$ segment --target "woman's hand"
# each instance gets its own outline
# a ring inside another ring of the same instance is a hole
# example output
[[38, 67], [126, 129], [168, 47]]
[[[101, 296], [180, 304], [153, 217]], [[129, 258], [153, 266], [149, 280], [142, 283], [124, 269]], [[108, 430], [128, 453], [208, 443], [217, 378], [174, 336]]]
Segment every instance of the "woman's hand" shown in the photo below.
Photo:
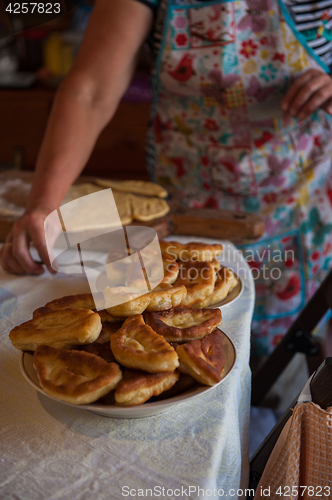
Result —
[[329, 75], [322, 71], [317, 69], [311, 69], [306, 72], [296, 79], [286, 94], [282, 102], [282, 110], [292, 116], [296, 116], [301, 120], [305, 119], [310, 116], [313, 112], [319, 108], [324, 109], [328, 114], [332, 114], [332, 79]]
[[44, 269], [43, 265], [34, 261], [29, 251], [30, 243], [33, 243], [39, 254], [42, 261], [51, 273], [55, 273], [51, 266], [45, 240], [44, 223], [45, 219], [49, 213], [49, 210], [38, 209], [24, 215], [16, 221], [7, 237], [6, 241], [0, 252], [0, 263], [3, 269], [7, 272], [17, 274], [40, 274], [44, 273]]

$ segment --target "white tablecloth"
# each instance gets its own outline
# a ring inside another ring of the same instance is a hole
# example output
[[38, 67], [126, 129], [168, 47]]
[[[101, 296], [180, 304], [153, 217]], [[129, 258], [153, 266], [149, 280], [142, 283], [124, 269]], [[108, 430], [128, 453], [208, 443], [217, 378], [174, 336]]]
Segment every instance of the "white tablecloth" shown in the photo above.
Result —
[[[237, 301], [222, 308], [223, 318], [222, 328], [232, 340], [236, 348], [237, 358], [234, 369], [222, 384], [207, 394], [172, 408], [163, 414], [141, 419], [115, 419], [103, 417], [54, 401], [39, 393], [24, 380], [19, 368], [20, 352], [11, 345], [7, 334], [13, 327], [31, 318], [33, 310], [54, 298], [79, 292], [89, 291], [85, 277], [46, 274], [36, 277], [15, 277], [0, 271], [0, 318], [1, 323], [0, 380], [0, 499], [40, 500], [73, 499], [116, 500], [126, 498], [216, 498], [220, 497], [233, 499], [237, 497], [236, 489], [247, 487], [249, 466], [248, 449], [248, 434], [251, 379], [249, 365], [250, 328], [254, 299], [254, 288], [249, 269], [242, 256], [232, 245], [226, 244], [224, 263], [239, 272], [244, 280], [244, 292]], [[175, 237], [183, 241], [204, 239]]]

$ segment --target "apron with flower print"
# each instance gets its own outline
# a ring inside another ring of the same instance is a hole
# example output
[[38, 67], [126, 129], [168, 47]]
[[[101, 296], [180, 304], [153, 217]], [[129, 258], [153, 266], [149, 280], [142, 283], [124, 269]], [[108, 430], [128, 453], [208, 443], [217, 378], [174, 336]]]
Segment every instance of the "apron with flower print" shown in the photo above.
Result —
[[276, 0], [207, 1], [185, 0], [162, 1], [163, 32], [154, 75], [154, 98], [149, 143], [149, 163], [154, 179], [167, 187], [185, 206], [247, 211], [260, 214], [266, 222], [266, 233], [256, 242], [238, 241], [252, 269], [256, 285], [256, 303], [252, 327], [252, 349], [254, 354], [269, 354], [318, 286], [332, 264], [332, 169], [331, 165], [332, 129], [330, 117], [321, 109], [302, 123], [281, 113], [281, 102], [287, 90], [296, 77], [310, 68], [322, 69], [314, 54], [300, 43], [290, 24], [285, 21], [285, 6]]

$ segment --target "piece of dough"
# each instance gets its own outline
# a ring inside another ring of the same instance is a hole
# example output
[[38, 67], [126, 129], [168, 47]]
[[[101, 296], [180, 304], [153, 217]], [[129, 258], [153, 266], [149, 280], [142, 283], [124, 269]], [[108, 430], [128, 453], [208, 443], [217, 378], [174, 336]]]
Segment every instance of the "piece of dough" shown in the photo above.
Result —
[[145, 312], [144, 317], [146, 322], [154, 331], [163, 336], [167, 342], [174, 342], [183, 343], [195, 339], [201, 339], [210, 333], [218, 326], [222, 323], [222, 318], [220, 309], [197, 309], [190, 307], [179, 306], [166, 311], [154, 312]]
[[203, 308], [211, 306], [220, 302], [226, 298], [232, 290], [237, 286], [238, 280], [234, 274], [233, 271], [226, 267], [222, 267], [217, 273], [217, 279], [214, 286], [214, 290], [211, 295], [210, 295], [203, 300], [195, 304], [195, 308]]
[[[100, 187], [95, 184], [89, 183], [83, 183], [81, 184], [75, 184], [70, 187], [62, 203], [62, 205], [69, 202], [81, 197], [100, 191], [104, 190], [105, 187]], [[129, 196], [124, 193], [114, 192], [113, 191], [113, 195], [122, 224], [129, 224], [132, 222], [131, 209], [131, 204]]]
[[111, 188], [120, 191], [135, 194], [146, 196], [155, 196], [161, 198], [165, 198], [168, 194], [166, 190], [161, 186], [155, 183], [144, 181], [137, 180], [119, 181], [114, 181], [106, 179], [97, 179], [96, 182], [99, 185], [106, 188]]
[[65, 402], [72, 404], [88, 404], [93, 402], [105, 395], [115, 388], [122, 378], [122, 373], [117, 363], [108, 363], [100, 357], [86, 352], [78, 351], [68, 351], [54, 348], [43, 345], [37, 348], [33, 358], [33, 364], [38, 376], [41, 386], [48, 395]]
[[182, 305], [193, 306], [198, 302], [200, 302], [213, 293], [216, 279], [216, 275], [214, 266], [212, 262], [198, 262], [188, 261], [187, 263], [179, 262], [179, 274], [177, 280], [174, 282], [174, 286], [184, 285], [186, 287], [187, 293], [182, 301]]
[[131, 205], [131, 199], [129, 194], [113, 191], [113, 195], [121, 221], [122, 225], [126, 225], [131, 223], [133, 220], [133, 213]]
[[132, 213], [135, 220], [146, 222], [165, 216], [169, 212], [170, 208], [166, 201], [162, 199], [158, 198], [149, 197], [143, 196], [138, 196], [130, 195], [130, 198], [132, 206]]
[[219, 382], [220, 382], [222, 373], [224, 372], [225, 360], [222, 342], [222, 333], [217, 329], [200, 340], [194, 340], [185, 344], [178, 346], [176, 350], [180, 360], [180, 371], [190, 375], [196, 380], [204, 385], [212, 386]]
[[[86, 201], [81, 198], [94, 193], [104, 191], [104, 189], [92, 184], [78, 184], [71, 187], [63, 201], [60, 210], [65, 228], [70, 232], [93, 231], [98, 229], [105, 228], [119, 227], [121, 222], [122, 225], [128, 224], [132, 222], [132, 213], [130, 195], [125, 193], [113, 192], [113, 196], [118, 213], [110, 213], [110, 207], [114, 207], [110, 203], [106, 212], [104, 204], [106, 198], [104, 193], [100, 194], [100, 203], [93, 201], [89, 198]], [[107, 193], [107, 197], [111, 196]], [[74, 204], [74, 200], [77, 200]]]
[[172, 372], [160, 373], [154, 373], [154, 374], [126, 369], [120, 382], [115, 392], [115, 400], [118, 406], [133, 406], [141, 404], [145, 402], [153, 396], [157, 396], [171, 388], [179, 379], [180, 373], [176, 370]]
[[214, 270], [217, 274], [218, 272], [221, 268], [221, 264], [215, 257], [211, 262], [214, 268]]
[[[92, 293], [85, 293], [83, 294], [79, 294], [61, 297], [62, 298], [55, 299], [49, 302], [44, 306], [37, 309], [33, 312], [33, 318], [35, 318], [53, 310], [57, 310], [71, 308], [90, 309], [94, 311], [95, 305]], [[112, 322], [116, 322], [119, 320], [112, 316], [109, 312], [104, 309], [104, 310], [97, 311], [102, 321]]]
[[114, 306], [106, 307], [111, 314], [120, 317], [125, 317], [132, 316], [136, 314], [142, 314], [145, 310], [150, 311], [157, 311], [169, 309], [177, 306], [182, 302], [186, 295], [187, 291], [185, 285], [174, 286], [162, 283], [150, 292], [140, 295], [133, 290], [130, 294], [127, 287], [113, 287], [115, 288], [106, 287], [104, 291], [106, 306], [109, 299], [111, 301], [113, 294], [122, 294], [122, 300], [120, 304]]
[[179, 266], [177, 262], [172, 257], [167, 254], [163, 254], [162, 256], [164, 272], [164, 277], [162, 281], [162, 283], [173, 284], [176, 280], [178, 276], [179, 272]]
[[109, 342], [112, 334], [118, 331], [121, 327], [123, 323], [123, 320], [112, 323], [108, 322], [102, 322], [102, 328], [101, 332], [99, 336], [96, 340], [97, 343], [104, 344], [105, 342]]
[[64, 204], [72, 201], [83, 196], [84, 196], [103, 190], [103, 188], [91, 183], [83, 183], [79, 184], [75, 184], [71, 186], [70, 187], [65, 196], [61, 204], [63, 205]]
[[94, 342], [98, 338], [102, 328], [101, 320], [99, 315], [91, 310], [87, 309], [62, 309], [48, 312], [24, 323], [16, 327], [10, 332], [9, 337], [14, 347], [21, 350], [28, 350], [35, 351], [39, 345], [46, 345], [59, 348], [69, 348], [78, 344], [86, 344]]
[[121, 303], [117, 305], [107, 307], [107, 309], [111, 314], [116, 312], [118, 315], [118, 317], [127, 318], [127, 317], [142, 313], [150, 302], [150, 292], [142, 295], [134, 292], [128, 294], [128, 287], [118, 287], [112, 287], [114, 288], [106, 287], [104, 293], [106, 305], [110, 299], [111, 302], [113, 295], [120, 296], [121, 300]]
[[151, 327], [145, 324], [142, 315], [136, 315], [127, 319], [119, 330], [111, 336], [111, 349], [118, 363], [128, 368], [139, 369], [152, 373], [167, 372], [174, 371], [179, 365], [178, 357], [173, 347], [166, 342], [163, 337], [154, 332]]
[[181, 285], [177, 286], [164, 283], [160, 283], [150, 294], [150, 302], [146, 308], [146, 311], [152, 312], [155, 311], [160, 311], [170, 309], [173, 307], [176, 307], [181, 304], [186, 296], [187, 291], [185, 286]]

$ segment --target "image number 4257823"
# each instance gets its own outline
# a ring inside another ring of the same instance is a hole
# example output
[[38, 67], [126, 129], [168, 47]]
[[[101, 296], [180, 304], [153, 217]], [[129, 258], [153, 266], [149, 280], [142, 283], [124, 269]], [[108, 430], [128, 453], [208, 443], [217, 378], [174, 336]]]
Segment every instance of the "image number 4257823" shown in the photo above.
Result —
[[63, 15], [74, 7], [78, 2], [78, 0], [38, 0], [34, 1], [28, 0], [19, 0], [13, 1], [7, 0], [3, 0], [6, 14], [13, 32], [17, 32], [38, 26]]

